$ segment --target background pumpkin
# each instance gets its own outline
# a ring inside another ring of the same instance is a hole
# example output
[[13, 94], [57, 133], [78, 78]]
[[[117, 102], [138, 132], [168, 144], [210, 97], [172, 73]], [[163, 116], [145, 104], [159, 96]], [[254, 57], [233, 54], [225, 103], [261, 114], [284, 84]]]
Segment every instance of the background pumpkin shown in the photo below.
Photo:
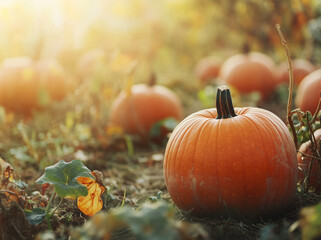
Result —
[[14, 58], [9, 58], [4, 60], [0, 68], [0, 103], [6, 110], [29, 115], [32, 109], [40, 109], [46, 102], [41, 102], [41, 94], [47, 95], [47, 101], [51, 99], [56, 100], [62, 100], [69, 90], [69, 83], [62, 67], [54, 60], [45, 59], [45, 60], [34, 61], [28, 57], [16, 57]]
[[218, 59], [214, 57], [206, 57], [202, 59], [196, 64], [195, 71], [195, 73], [197, 77], [201, 82], [205, 82], [205, 83], [218, 77], [219, 71], [222, 64], [222, 62]]
[[217, 108], [207, 109], [191, 114], [177, 126], [171, 135], [166, 148], [164, 162], [164, 174], [166, 185], [174, 203], [182, 210], [190, 211], [197, 215], [217, 215], [241, 217], [252, 219], [275, 214], [287, 207], [295, 197], [297, 174], [296, 150], [291, 136], [285, 124], [273, 113], [263, 109], [247, 107], [243, 108], [236, 108], [234, 112], [228, 89], [219, 89], [217, 95]]
[[180, 101], [176, 94], [164, 86], [154, 85], [154, 81], [152, 77], [149, 84], [137, 84], [132, 86], [129, 92], [123, 91], [119, 94], [113, 102], [110, 111], [110, 123], [121, 127], [126, 132], [130, 134], [136, 134], [142, 137], [148, 137], [151, 127], [157, 122], [168, 117], [172, 117], [178, 120], [182, 118], [182, 106]]
[[59, 101], [63, 99], [72, 88], [71, 82], [69, 78], [65, 72], [63, 68], [56, 60], [52, 59], [44, 59], [38, 61], [34, 63], [35, 67], [36, 77], [38, 77], [41, 85], [45, 91], [49, 94], [50, 98], [53, 100]]
[[276, 77], [274, 73], [275, 65], [272, 59], [268, 56], [262, 53], [256, 52], [251, 52], [247, 53], [242, 53], [234, 55], [224, 61], [220, 69], [219, 76], [220, 80], [225, 84], [232, 86], [241, 94], [246, 94], [254, 92], [259, 92], [263, 98], [268, 98], [273, 91], [276, 85]]
[[320, 98], [321, 84], [321, 69], [319, 69], [314, 71], [305, 77], [299, 85], [297, 91], [295, 101], [296, 106], [300, 108], [303, 112], [310, 111], [313, 115], [316, 110]]
[[[299, 151], [297, 155], [298, 166], [300, 167], [302, 171], [299, 171], [299, 180], [302, 184], [308, 172], [309, 165], [311, 161], [311, 157], [305, 156], [303, 154], [309, 155], [313, 155], [312, 146], [311, 142], [307, 141], [300, 146]], [[311, 168], [310, 177], [308, 184], [309, 187], [313, 187], [315, 191], [315, 193], [320, 194], [321, 192], [321, 165], [320, 161], [317, 160], [313, 160]], [[314, 133], [315, 138], [318, 144], [320, 147], [319, 143], [321, 138], [321, 129], [317, 129]], [[320, 151], [321, 149], [319, 149], [319, 153]]]
[[[312, 63], [305, 59], [294, 59], [292, 60], [292, 64], [294, 83], [297, 87], [299, 84], [303, 79], [303, 78], [315, 70], [315, 66]], [[280, 84], [284, 83], [288, 84], [289, 82], [289, 78], [288, 63], [286, 62], [282, 62], [279, 66], [277, 70], [278, 74], [277, 80], [279, 85]]]

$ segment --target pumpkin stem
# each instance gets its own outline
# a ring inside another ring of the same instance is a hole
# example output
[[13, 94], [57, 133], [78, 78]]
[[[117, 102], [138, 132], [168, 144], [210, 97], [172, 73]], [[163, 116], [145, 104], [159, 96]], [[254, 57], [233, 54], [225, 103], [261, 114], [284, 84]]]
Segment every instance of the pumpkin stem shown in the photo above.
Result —
[[237, 116], [237, 115], [234, 110], [234, 109], [230, 92], [229, 88], [226, 86], [220, 86], [222, 87], [218, 87], [216, 100], [217, 114], [217, 118], [215, 119], [222, 119], [231, 118]]
[[247, 54], [251, 52], [250, 51], [251, 49], [249, 44], [247, 43], [245, 43], [242, 48], [242, 52], [243, 54]]
[[152, 87], [153, 86], [156, 84], [156, 74], [154, 73], [152, 73], [150, 77], [148, 82], [148, 86]]

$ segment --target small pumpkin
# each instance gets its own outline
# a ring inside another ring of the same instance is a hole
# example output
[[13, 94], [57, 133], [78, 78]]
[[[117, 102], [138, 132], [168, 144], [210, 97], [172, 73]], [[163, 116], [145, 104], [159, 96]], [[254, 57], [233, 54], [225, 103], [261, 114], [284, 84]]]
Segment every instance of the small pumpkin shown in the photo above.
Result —
[[182, 104], [176, 94], [169, 89], [163, 86], [155, 85], [155, 78], [153, 75], [150, 80], [149, 84], [137, 84], [132, 86], [129, 92], [123, 91], [119, 94], [113, 102], [110, 111], [110, 123], [121, 127], [126, 133], [139, 135], [144, 138], [148, 137], [152, 126], [159, 121], [169, 117], [172, 117], [178, 120], [182, 119]]
[[[297, 156], [298, 166], [299, 167], [301, 171], [299, 171], [299, 180], [302, 184], [307, 174], [310, 163], [311, 163], [310, 177], [308, 182], [308, 186], [314, 188], [315, 193], [320, 194], [321, 192], [321, 163], [320, 161], [316, 159], [311, 162], [312, 159], [309, 155], [313, 155], [312, 146], [312, 145], [311, 141], [307, 141], [300, 146]], [[314, 136], [317, 142], [317, 145], [320, 146], [321, 133], [321, 129], [317, 129], [314, 133]], [[320, 151], [321, 149], [319, 149], [319, 153]]]
[[225, 60], [220, 68], [219, 77], [222, 82], [227, 85], [232, 86], [241, 94], [246, 94], [254, 92], [259, 92], [264, 99], [268, 98], [276, 87], [275, 65], [273, 61], [270, 57], [265, 54], [258, 52], [249, 52], [247, 53], [242, 53], [234, 55]]
[[321, 69], [319, 69], [314, 71], [305, 77], [299, 85], [297, 91], [295, 101], [296, 106], [300, 108], [303, 112], [309, 111], [313, 114], [315, 113], [320, 98], [321, 86]]
[[276, 214], [288, 207], [295, 198], [297, 175], [296, 149], [291, 134], [281, 119], [271, 112], [263, 109], [253, 107], [233, 108], [230, 92], [227, 87], [222, 87], [217, 90], [216, 108], [206, 109], [192, 114], [179, 123], [172, 133], [166, 147], [164, 159], [164, 176], [167, 188], [174, 203], [181, 209], [197, 215], [231, 216], [237, 218], [255, 219]]
[[220, 60], [214, 57], [206, 57], [202, 59], [196, 64], [195, 71], [195, 73], [197, 77], [200, 81], [205, 83], [217, 78], [219, 73], [220, 68], [222, 64]]
[[[293, 75], [294, 83], [297, 87], [299, 84], [303, 79], [303, 78], [315, 70], [315, 66], [310, 62], [308, 60], [304, 59], [297, 58], [292, 61], [292, 62]], [[278, 77], [277, 78], [278, 84], [286, 83], [287, 85], [289, 82], [289, 78], [288, 63], [286, 62], [282, 62], [279, 66], [277, 70], [278, 74], [277, 72]]]
[[7, 110], [15, 112], [24, 113], [29, 113], [32, 108], [38, 106], [37, 101], [37, 95], [39, 91], [39, 85], [38, 80], [33, 79], [33, 69], [32, 60], [28, 57], [19, 57], [15, 58], [6, 59], [2, 64], [0, 70], [0, 104]]
[[65, 97], [72, 88], [70, 79], [65, 72], [63, 68], [56, 60], [52, 59], [44, 59], [34, 62], [34, 64], [36, 77], [39, 78], [40, 84], [43, 89], [50, 95], [50, 99], [54, 100], [59, 101], [65, 98]]
[[9, 111], [25, 114], [30, 114], [32, 109], [38, 109], [42, 108], [44, 104], [41, 100], [41, 94], [45, 94], [49, 99], [56, 100], [60, 100], [64, 98], [69, 89], [68, 80], [61, 66], [54, 60], [44, 60], [34, 61], [28, 57], [17, 57], [5, 59], [0, 67], [0, 104]]

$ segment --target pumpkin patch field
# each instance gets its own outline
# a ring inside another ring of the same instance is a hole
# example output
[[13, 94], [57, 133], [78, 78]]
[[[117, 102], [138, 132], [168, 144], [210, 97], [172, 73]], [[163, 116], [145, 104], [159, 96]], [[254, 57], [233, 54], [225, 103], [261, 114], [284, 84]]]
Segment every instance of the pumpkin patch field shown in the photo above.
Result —
[[72, 240], [76, 239], [87, 240], [213, 240], [310, 240], [321, 239], [321, 2], [317, 0], [173, 0], [154, 1], [146, 0], [55, 0], [2, 0], [0, 6], [0, 240]]

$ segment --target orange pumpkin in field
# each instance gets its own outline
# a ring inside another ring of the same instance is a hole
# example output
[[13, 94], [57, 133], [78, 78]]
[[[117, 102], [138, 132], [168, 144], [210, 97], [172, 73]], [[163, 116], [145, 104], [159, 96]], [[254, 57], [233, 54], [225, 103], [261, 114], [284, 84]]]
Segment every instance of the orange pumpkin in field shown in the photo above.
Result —
[[198, 79], [202, 82], [209, 82], [209, 81], [218, 77], [219, 71], [222, 63], [221, 62], [221, 61], [216, 58], [212, 57], [208, 57], [201, 59], [197, 64], [195, 68], [195, 73]]
[[261, 217], [273, 216], [288, 207], [295, 198], [297, 175], [296, 149], [291, 135], [287, 127], [280, 118], [271, 112], [263, 109], [253, 107], [233, 108], [229, 88], [218, 88], [216, 108], [202, 110], [192, 114], [179, 123], [172, 133], [166, 147], [164, 161], [164, 176], [167, 188], [174, 203], [181, 209], [202, 216], [229, 216], [240, 218], [257, 219]]
[[39, 91], [39, 83], [33, 77], [33, 67], [32, 60], [27, 57], [21, 57], [17, 58], [6, 59], [2, 64], [0, 70], [0, 104], [6, 109], [10, 111], [24, 113], [28, 113], [32, 107], [38, 106], [37, 101], [37, 95]]
[[[298, 166], [303, 170], [299, 172], [299, 181], [302, 183], [308, 172], [309, 164], [312, 164], [310, 174], [310, 178], [308, 184], [309, 187], [313, 187], [315, 191], [315, 193], [320, 194], [321, 192], [321, 162], [316, 159], [311, 162], [312, 158], [305, 155], [313, 155], [312, 146], [311, 142], [307, 141], [300, 146], [299, 151], [297, 155]], [[317, 129], [314, 133], [315, 138], [317, 142], [318, 147], [320, 142], [321, 136], [321, 129]], [[319, 151], [321, 150], [320, 148]]]
[[32, 109], [38, 109], [42, 108], [44, 103], [41, 100], [41, 94], [46, 94], [49, 99], [56, 100], [62, 100], [69, 90], [68, 80], [61, 66], [55, 60], [44, 60], [34, 61], [28, 57], [17, 57], [15, 58], [9, 58], [3, 61], [2, 65], [0, 67], [0, 103], [6, 110], [18, 113], [26, 114], [30, 114]]
[[[303, 78], [315, 70], [315, 66], [310, 62], [308, 60], [302, 59], [294, 59], [292, 62], [293, 76], [295, 85], [298, 86], [299, 84], [303, 79]], [[284, 83], [289, 83], [289, 78], [288, 63], [286, 62], [282, 62], [279, 66], [277, 72], [278, 70], [278, 79], [277, 79], [279, 84]]]
[[133, 85], [129, 93], [122, 91], [116, 98], [112, 104], [110, 112], [110, 120], [111, 124], [119, 126], [126, 132], [130, 134], [136, 134], [142, 137], [148, 137], [150, 130], [155, 123], [165, 118], [172, 117], [178, 120], [182, 118], [182, 106], [180, 100], [172, 91], [165, 87], [158, 85], [154, 85], [153, 81], [149, 84], [141, 84]]
[[43, 88], [46, 92], [47, 91], [51, 99], [59, 101], [63, 99], [67, 94], [70, 90], [71, 86], [71, 84], [62, 67], [58, 62], [52, 59], [44, 59], [38, 61], [34, 63], [35, 65], [35, 73], [37, 78], [39, 78], [40, 84]]
[[254, 92], [259, 92], [263, 98], [268, 98], [276, 87], [275, 72], [274, 74], [275, 65], [272, 59], [268, 56], [262, 53], [256, 52], [251, 52], [247, 53], [237, 54], [231, 57], [224, 61], [220, 69], [219, 76], [220, 80], [224, 83], [235, 88], [238, 92], [242, 94], [246, 94]]
[[313, 114], [315, 113], [320, 98], [321, 86], [321, 69], [314, 71], [305, 77], [301, 82], [298, 87], [296, 95], [295, 102], [296, 106], [300, 108], [303, 112], [309, 111]]

